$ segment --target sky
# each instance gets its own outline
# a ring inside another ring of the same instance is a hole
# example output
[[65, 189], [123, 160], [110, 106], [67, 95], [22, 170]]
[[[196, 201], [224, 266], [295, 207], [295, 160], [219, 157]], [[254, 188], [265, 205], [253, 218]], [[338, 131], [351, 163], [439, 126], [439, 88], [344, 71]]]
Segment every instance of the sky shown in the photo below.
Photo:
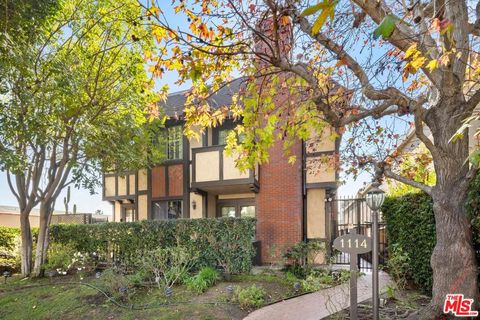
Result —
[[[77, 212], [90, 213], [100, 210], [105, 214], [112, 214], [112, 207], [110, 203], [102, 200], [102, 192], [101, 187], [96, 189], [94, 194], [90, 194], [90, 191], [85, 189], [77, 189], [72, 186], [71, 191], [70, 210], [75, 203], [77, 206]], [[354, 195], [367, 183], [371, 181], [371, 176], [366, 173], [362, 173], [354, 181], [352, 177], [347, 177], [341, 176], [343, 183], [339, 188], [337, 194], [342, 196], [349, 195]], [[5, 205], [18, 206], [17, 202], [10, 190], [7, 183], [6, 174], [0, 171], [0, 205]], [[167, 84], [172, 92], [188, 89], [190, 85], [186, 83], [180, 86], [174, 83], [177, 79], [176, 74], [166, 72], [162, 79], [157, 82], [158, 87]], [[187, 23], [186, 18], [182, 19], [174, 15], [173, 10], [170, 5], [161, 8], [168, 19], [172, 21], [172, 25], [177, 25], [181, 26]], [[55, 206], [55, 210], [64, 211], [64, 207], [63, 200], [66, 195], [66, 190], [63, 190], [59, 197]]]

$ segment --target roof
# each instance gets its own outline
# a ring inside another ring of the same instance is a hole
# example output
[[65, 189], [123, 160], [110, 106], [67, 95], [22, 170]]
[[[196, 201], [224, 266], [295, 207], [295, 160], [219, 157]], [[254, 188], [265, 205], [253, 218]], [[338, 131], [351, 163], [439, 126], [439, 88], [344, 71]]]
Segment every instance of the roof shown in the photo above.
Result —
[[[233, 95], [239, 92], [242, 86], [245, 82], [245, 77], [241, 77], [231, 81], [229, 84], [222, 87], [208, 98], [207, 101], [211, 107], [215, 109], [219, 108], [223, 106], [227, 106], [231, 105]], [[180, 116], [184, 113], [184, 109], [187, 98], [188, 92], [191, 90], [186, 90], [182, 91], [176, 92], [167, 96], [166, 102], [160, 102], [159, 105], [164, 108], [166, 115], [170, 117]]]
[[[19, 207], [13, 206], [4, 205], [0, 205], [0, 214], [4, 214], [19, 215], [20, 211]], [[35, 216], [39, 216], [41, 211], [37, 208], [33, 208], [31, 212], [30, 211], [30, 215]], [[56, 210], [52, 213], [55, 215], [64, 215], [66, 211], [60, 211]], [[79, 214], [89, 214], [87, 213], [76, 213]]]

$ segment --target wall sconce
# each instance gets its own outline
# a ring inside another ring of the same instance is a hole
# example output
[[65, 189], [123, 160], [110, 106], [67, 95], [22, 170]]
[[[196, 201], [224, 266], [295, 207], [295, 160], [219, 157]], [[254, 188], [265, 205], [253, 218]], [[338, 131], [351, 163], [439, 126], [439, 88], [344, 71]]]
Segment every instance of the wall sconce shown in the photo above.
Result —
[[193, 210], [196, 210], [197, 204], [195, 200], [192, 201], [192, 206]]

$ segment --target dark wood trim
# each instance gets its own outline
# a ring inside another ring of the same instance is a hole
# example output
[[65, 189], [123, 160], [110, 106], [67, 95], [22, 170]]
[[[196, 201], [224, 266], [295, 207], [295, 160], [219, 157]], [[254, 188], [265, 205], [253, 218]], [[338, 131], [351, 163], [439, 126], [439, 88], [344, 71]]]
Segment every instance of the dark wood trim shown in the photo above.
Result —
[[305, 241], [308, 237], [308, 214], [307, 210], [308, 206], [307, 199], [306, 175], [307, 171], [306, 160], [307, 159], [306, 152], [305, 142], [302, 140], [301, 145], [302, 143], [301, 149], [302, 147], [302, 187], [301, 185], [302, 191], [302, 234], [303, 232], [302, 239]]
[[102, 177], [102, 200], [104, 201], [106, 200], [105, 193], [106, 186], [105, 181], [105, 174], [103, 174]]
[[130, 200], [128, 201], [133, 200], [133, 201], [135, 200], [135, 196], [133, 195], [127, 195], [125, 196], [117, 196], [107, 197], [102, 200], [107, 201], [113, 201]]
[[115, 175], [115, 196], [118, 197], [118, 175]]
[[166, 196], [164, 197], [153, 197], [151, 198], [151, 202], [162, 201], [175, 200], [179, 200], [183, 201], [183, 196]]
[[148, 168], [147, 171], [147, 219], [150, 220], [153, 218], [152, 215], [152, 177], [151, 168]]
[[208, 128], [206, 128], [202, 134], [202, 147], [206, 147], [208, 144]]
[[336, 153], [336, 150], [331, 150], [327, 151], [323, 151], [309, 152], [311, 153], [306, 152], [306, 156], [309, 157], [316, 157], [328, 155], [332, 155]]
[[148, 190], [140, 190], [142, 191], [137, 191], [137, 194], [140, 195], [147, 195], [148, 194]]
[[184, 135], [183, 142], [184, 147], [183, 150], [183, 170], [182, 174], [183, 180], [183, 203], [182, 218], [190, 218], [190, 182], [189, 184], [190, 176], [190, 144], [188, 139]]
[[[138, 199], [139, 195], [138, 186], [138, 171], [139, 170], [135, 171], [134, 176], [135, 186], [134, 190], [135, 202], [136, 206], [137, 218], [139, 215], [139, 203]], [[148, 215], [147, 218], [148, 220]]]
[[224, 149], [223, 148], [219, 150], [219, 180], [222, 181], [224, 180], [223, 159], [223, 153]]
[[336, 182], [321, 182], [319, 183], [306, 183], [306, 188], [309, 189], [335, 189], [338, 187]]
[[128, 175], [125, 175], [126, 183], [126, 194], [129, 195], [130, 195], [130, 174], [126, 174]]

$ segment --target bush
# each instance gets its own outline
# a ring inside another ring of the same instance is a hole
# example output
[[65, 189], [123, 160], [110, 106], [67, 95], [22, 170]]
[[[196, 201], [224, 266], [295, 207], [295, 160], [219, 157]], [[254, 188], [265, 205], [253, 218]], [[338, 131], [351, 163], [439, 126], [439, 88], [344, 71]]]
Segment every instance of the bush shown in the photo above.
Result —
[[394, 260], [389, 263], [393, 268], [394, 278], [411, 280], [419, 289], [425, 292], [431, 292], [432, 282], [432, 270], [430, 264], [430, 259], [436, 242], [435, 235], [435, 224], [432, 200], [430, 196], [424, 193], [411, 193], [397, 198], [387, 197], [383, 206], [382, 211], [386, 224], [388, 243], [389, 241], [389, 256]]
[[137, 257], [153, 249], [180, 246], [192, 249], [200, 254], [194, 267], [199, 268], [205, 266], [220, 265], [228, 272], [235, 273], [248, 272], [251, 267], [251, 261], [255, 253], [252, 242], [255, 232], [255, 219], [249, 218], [219, 218], [217, 219], [184, 219], [164, 221], [116, 222], [88, 225], [52, 225], [50, 233], [51, 243], [71, 244], [77, 252], [90, 253], [96, 253], [101, 259], [119, 264], [127, 265], [138, 261]]
[[67, 272], [72, 266], [72, 260], [76, 252], [72, 245], [64, 244], [53, 243], [49, 245], [47, 256], [47, 261], [45, 265], [44, 264], [44, 269], [49, 270], [55, 270], [58, 272]]
[[177, 247], [157, 248], [143, 254], [142, 262], [143, 270], [151, 274], [155, 277], [155, 281], [159, 287], [161, 283], [167, 287], [171, 287], [181, 279], [185, 277], [192, 268], [198, 258], [198, 253], [188, 248], [181, 246], [175, 246]]
[[122, 273], [120, 273], [112, 269], [106, 269], [101, 275], [101, 282], [106, 292], [110, 294], [111, 297], [125, 301], [130, 299], [135, 292], [134, 282], [132, 281]]
[[311, 270], [304, 280], [301, 281], [301, 284], [304, 291], [309, 292], [318, 291], [325, 288], [330, 287], [334, 285], [342, 283], [349, 279], [350, 275], [350, 271], [346, 270], [340, 270], [334, 273], [329, 273], [325, 270]]
[[208, 288], [214, 285], [219, 278], [219, 274], [214, 268], [210, 267], [205, 267], [200, 270], [198, 274], [194, 276], [187, 279], [186, 284], [189, 289], [198, 293], [202, 293]]
[[20, 265], [20, 254], [19, 250], [20, 240], [20, 233], [19, 229], [0, 226], [0, 272], [2, 273], [7, 270], [10, 271], [15, 271], [19, 269]]
[[398, 287], [402, 289], [406, 287], [408, 280], [412, 278], [411, 274], [410, 265], [411, 262], [407, 252], [406, 252], [397, 244], [392, 244], [390, 248], [389, 258], [387, 264], [389, 274], [393, 279]]
[[235, 293], [241, 308], [258, 308], [262, 306], [265, 302], [266, 292], [263, 288], [254, 285], [244, 288], [236, 287]]
[[286, 271], [292, 273], [299, 278], [305, 278], [309, 274], [313, 267], [314, 263], [318, 256], [326, 251], [325, 244], [324, 242], [317, 241], [313, 241], [305, 242], [300, 242], [296, 244], [285, 252], [283, 256], [288, 262], [286, 266]]

